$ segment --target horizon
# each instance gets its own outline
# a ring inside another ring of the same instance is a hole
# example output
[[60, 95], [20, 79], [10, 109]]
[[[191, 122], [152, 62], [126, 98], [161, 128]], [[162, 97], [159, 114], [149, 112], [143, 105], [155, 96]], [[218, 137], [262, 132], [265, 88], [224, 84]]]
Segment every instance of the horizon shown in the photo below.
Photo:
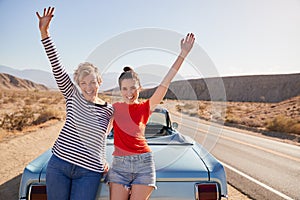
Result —
[[[0, 74], [3, 73], [11, 75], [24, 80], [28, 80], [38, 84], [44, 85], [50, 89], [57, 89], [55, 81], [51, 71], [46, 71], [39, 69], [18, 69], [0, 65]], [[101, 75], [103, 79], [103, 82], [99, 90], [99, 93], [105, 92], [111, 90], [113, 90], [118, 87], [117, 78], [118, 80], [119, 73], [115, 72], [108, 72]], [[272, 76], [293, 75], [300, 74], [300, 73], [289, 73], [283, 74], [269, 74], [247, 75], [224, 76], [218, 77], [180, 77], [172, 81], [172, 83], [179, 81], [202, 80], [215, 79], [222, 78], [241, 78], [245, 77], [264, 76]], [[149, 79], [154, 77], [153, 76], [149, 78], [147, 73], [141, 80], [141, 83], [144, 89], [150, 89], [156, 87], [160, 81], [160, 80], [150, 82]], [[31, 72], [47, 73], [48, 77], [41, 77]], [[68, 73], [71, 79], [72, 79], [73, 73]], [[23, 73], [21, 72], [30, 72], [30, 75]], [[53, 80], [47, 80], [44, 78], [49, 78]], [[3, 67], [9, 70], [2, 70]], [[21, 75], [17, 73], [23, 74]]]
[[[183, 80], [198, 79], [216, 78], [235, 77], [254, 76], [262, 76], [283, 75], [300, 74], [300, 70], [299, 72], [295, 72], [289, 73], [290, 72], [284, 73], [279, 73], [261, 74], [253, 74], [229, 75], [222, 76], [208, 77], [195, 77], [191, 75], [178, 77], [176, 78], [178, 79], [174, 78], [174, 80], [172, 82], [179, 80]], [[10, 70], [15, 70], [20, 72], [25, 71], [35, 71], [46, 72], [52, 74], [52, 73], [51, 69], [47, 70], [41, 69], [27, 68], [23, 69], [19, 69], [3, 65], [0, 64], [0, 73], [5, 73], [7, 72], [2, 72], [1, 67], [7, 68]], [[109, 72], [111, 71], [101, 74], [101, 76], [107, 74], [114, 74], [119, 75], [119, 72]], [[68, 72], [69, 75], [71, 75], [74, 73]], [[11, 73], [10, 75], [12, 75]]]
[[[196, 79], [193, 81], [192, 79], [175, 81], [170, 86], [171, 93], [167, 93], [165, 98], [170, 99], [174, 98], [174, 94], [182, 100], [196, 100], [223, 101], [225, 100], [239, 102], [245, 101], [258, 102], [280, 102], [300, 95], [298, 86], [300, 73], [295, 74], [287, 74], [265, 75], [255, 75], [249, 76], [243, 79], [243, 76], [226, 77], [222, 77], [222, 82], [218, 77], [205, 78], [212, 80]], [[26, 81], [30, 79], [21, 78], [20, 83], [18, 76], [13, 82], [11, 78], [6, 79], [4, 74], [4, 82], [0, 86], [2, 88], [19, 88], [28, 89], [26, 85], [28, 84], [29, 88], [35, 88], [40, 86], [33, 86], [37, 84], [45, 86], [51, 91], [59, 91], [57, 87], [49, 87], [45, 84], [34, 81], [32, 84]], [[98, 92], [100, 94], [110, 94], [114, 96], [120, 96], [118, 85], [111, 85], [107, 88], [103, 88], [103, 84]], [[151, 94], [157, 85], [153, 85], [148, 87], [143, 86], [143, 93], [141, 98]], [[199, 93], [199, 87], [204, 91]], [[249, 92], [244, 93], [245, 89]], [[2, 67], [0, 64], [0, 72]], [[285, 92], [278, 92], [280, 91], [287, 91]], [[50, 77], [51, 73], [49, 73]]]
[[[299, 72], [292, 72], [278, 73], [260, 74], [243, 74], [231, 75], [219, 76], [222, 77], [228, 77], [245, 76], [251, 76], [268, 75], [281, 75], [294, 74], [298, 74], [300, 73], [300, 69]], [[27, 71], [34, 70], [38, 71], [47, 72], [51, 74], [52, 74], [51, 68], [47, 69], [40, 69], [28, 68], [20, 69], [3, 65], [0, 64], [0, 70], [2, 66], [3, 67], [8, 68], [10, 69], [20, 71]], [[110, 73], [114, 74], [119, 74], [119, 72], [109, 71], [105, 73], [102, 74], [110, 74]], [[194, 77], [191, 75], [186, 75], [188, 76], [183, 76], [184, 80], [185, 79], [188, 77]], [[196, 77], [201, 79], [204, 78], [215, 78], [213, 77]], [[71, 70], [70, 73], [68, 70], [68, 74], [72, 74]], [[177, 79], [180, 80], [182, 79]], [[1, 71], [0, 73], [2, 73]]]

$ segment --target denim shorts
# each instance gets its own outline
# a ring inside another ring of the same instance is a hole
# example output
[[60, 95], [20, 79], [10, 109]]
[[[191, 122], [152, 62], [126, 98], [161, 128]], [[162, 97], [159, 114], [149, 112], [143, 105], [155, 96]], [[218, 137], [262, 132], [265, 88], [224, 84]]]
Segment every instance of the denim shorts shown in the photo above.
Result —
[[131, 188], [132, 185], [135, 184], [145, 185], [154, 187], [156, 190], [156, 184], [155, 186], [156, 178], [155, 166], [152, 152], [141, 154], [126, 156], [114, 156], [113, 159], [112, 165], [108, 173], [107, 182], [111, 182], [124, 185], [127, 188]]

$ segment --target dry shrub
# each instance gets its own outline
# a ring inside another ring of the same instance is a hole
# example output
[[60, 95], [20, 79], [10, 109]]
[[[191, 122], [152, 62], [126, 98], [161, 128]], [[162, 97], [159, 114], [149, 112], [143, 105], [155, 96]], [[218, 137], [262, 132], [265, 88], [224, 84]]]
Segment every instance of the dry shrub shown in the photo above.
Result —
[[182, 110], [182, 106], [180, 105], [176, 105], [176, 110], [179, 112], [183, 111]]
[[241, 124], [246, 126], [249, 127], [254, 127], [259, 128], [257, 127], [262, 127], [263, 125], [259, 120], [249, 119], [247, 120], [241, 120]]
[[16, 103], [18, 98], [17, 98], [14, 96], [10, 97], [8, 97], [5, 102], [6, 104], [11, 103]]
[[185, 111], [185, 113], [189, 113], [189, 110], [195, 109], [197, 107], [193, 104], [189, 103], [185, 103], [184, 105], [177, 104], [176, 107], [176, 109], [178, 112]]
[[13, 113], [7, 114], [5, 114], [3, 118], [0, 122], [0, 128], [11, 131], [14, 130], [22, 131], [23, 129], [24, 128], [29, 126], [41, 124], [49, 120], [56, 119], [61, 120], [63, 115], [60, 111], [52, 109], [40, 110], [36, 112], [33, 111], [32, 108], [28, 107], [25, 106], [25, 107]]
[[35, 103], [35, 102], [32, 98], [28, 97], [27, 96], [24, 100], [25, 105], [31, 105]]
[[53, 101], [48, 103], [51, 105], [62, 104], [65, 104], [65, 100], [62, 95], [58, 96], [56, 96], [51, 100]]
[[52, 100], [46, 97], [42, 98], [41, 97], [38, 101], [39, 104], [51, 104], [52, 102], [50, 101]]
[[2, 104], [6, 104], [10, 103], [9, 99], [10, 100], [8, 97], [4, 97], [2, 101]]
[[0, 100], [1, 104], [0, 117], [0, 129], [4, 131], [16, 131], [14, 130], [22, 131], [26, 127], [43, 123], [47, 121], [52, 119], [56, 119], [60, 120], [64, 118], [65, 114], [65, 106], [62, 95], [59, 91], [37, 91], [39, 90], [31, 91], [23, 91], [3, 90], [0, 94], [1, 98]]
[[190, 103], [185, 103], [187, 104], [184, 104], [183, 108], [189, 110], [196, 108], [196, 106], [195, 105]]
[[292, 133], [294, 133], [300, 135], [300, 122], [299, 122], [295, 124], [290, 127]]
[[290, 118], [282, 115], [280, 115], [271, 120], [267, 122], [267, 124], [266, 128], [272, 131], [289, 133], [293, 133], [300, 134], [300, 123], [296, 120]]
[[1, 122], [0, 120], [0, 128], [8, 130], [19, 130], [19, 131], [23, 130], [24, 127], [27, 126], [31, 125], [34, 119], [34, 113], [31, 108], [27, 107], [24, 107], [16, 112], [8, 114], [5, 114], [2, 120]]
[[206, 110], [207, 109], [207, 105], [205, 104], [199, 104], [199, 110]]
[[226, 115], [225, 118], [225, 123], [229, 123], [238, 124], [240, 123], [240, 118], [238, 118], [233, 115]]
[[225, 123], [239, 123], [240, 119], [235, 116], [232, 108], [228, 106], [226, 110], [225, 117]]
[[50, 109], [46, 109], [41, 111], [40, 111], [38, 116], [36, 120], [34, 120], [32, 124], [35, 125], [41, 124], [45, 122], [50, 120], [55, 119], [61, 120], [62, 119], [62, 115], [61, 114], [58, 110]]

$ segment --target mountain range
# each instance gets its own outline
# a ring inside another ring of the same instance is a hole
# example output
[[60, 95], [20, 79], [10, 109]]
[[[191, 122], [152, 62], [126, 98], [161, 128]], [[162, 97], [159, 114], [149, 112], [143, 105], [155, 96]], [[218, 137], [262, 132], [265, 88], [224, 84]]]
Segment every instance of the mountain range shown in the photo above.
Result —
[[[56, 89], [58, 88], [55, 80], [52, 73], [46, 71], [34, 69], [30, 69], [20, 70], [5, 66], [1, 65], [0, 66], [0, 73], [4, 73], [9, 74], [18, 78], [24, 79], [35, 82], [35, 83], [42, 84], [49, 88], [50, 89]], [[118, 74], [116, 73], [107, 73], [101, 77], [104, 79], [100, 89], [103, 91], [116, 87]], [[69, 74], [69, 75], [73, 81], [72, 75], [73, 77], [73, 74]]]
[[[169, 99], [192, 100], [210, 100], [225, 101], [248, 102], [278, 102], [300, 95], [300, 73], [295, 73], [293, 74], [261, 75], [238, 76], [194, 79], [174, 81], [171, 84], [165, 98]], [[56, 89], [57, 87], [56, 83], [53, 77], [52, 73], [40, 70], [19, 70], [3, 66], [0, 65], [0, 73], [5, 73], [18, 78], [28, 80], [38, 84], [41, 84], [51, 89]], [[100, 88], [101, 90], [109, 93], [117, 88], [117, 78], [119, 74], [115, 73], [107, 73], [102, 75], [103, 83]], [[143, 90], [140, 94], [140, 97], [147, 98], [151, 96], [156, 88], [156, 87]]]
[[[239, 76], [197, 79], [172, 82], [166, 95], [165, 98], [169, 99], [192, 100], [204, 100], [244, 102], [278, 102], [300, 95], [300, 72], [295, 74], [264, 75]], [[151, 96], [156, 88], [148, 89], [141, 92], [140, 97], [147, 98]]]

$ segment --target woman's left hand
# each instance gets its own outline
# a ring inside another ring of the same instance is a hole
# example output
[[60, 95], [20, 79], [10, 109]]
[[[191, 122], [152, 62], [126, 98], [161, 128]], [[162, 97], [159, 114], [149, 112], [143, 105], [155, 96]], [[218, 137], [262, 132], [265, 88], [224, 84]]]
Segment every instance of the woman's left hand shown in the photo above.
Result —
[[49, 29], [50, 23], [54, 15], [53, 16], [54, 11], [54, 7], [49, 7], [48, 9], [44, 8], [43, 15], [40, 15], [37, 11], [36, 14], [39, 20], [39, 28], [42, 36], [42, 40], [43, 39], [47, 37], [49, 37], [49, 31], [48, 33]]
[[194, 34], [192, 33], [188, 33], [186, 37], [185, 38], [181, 40], [181, 51], [180, 56], [185, 58], [188, 54], [192, 48], [195, 40]]
[[106, 161], [104, 168], [104, 172], [102, 173], [107, 173], [109, 170], [109, 165]]

